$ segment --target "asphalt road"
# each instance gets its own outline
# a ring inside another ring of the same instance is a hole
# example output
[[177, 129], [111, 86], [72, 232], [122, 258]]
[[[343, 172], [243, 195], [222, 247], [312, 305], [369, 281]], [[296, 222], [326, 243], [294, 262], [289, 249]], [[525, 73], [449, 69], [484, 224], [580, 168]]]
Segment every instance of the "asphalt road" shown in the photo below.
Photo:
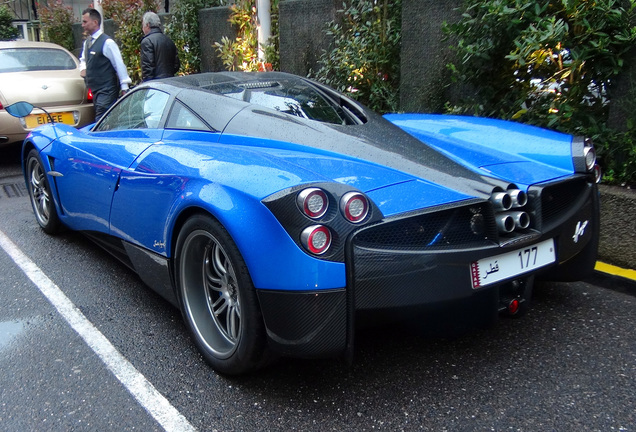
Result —
[[[179, 312], [142, 284], [135, 275], [81, 235], [70, 233], [49, 237], [37, 227], [20, 173], [16, 149], [0, 149], [0, 238], [7, 238], [14, 247], [10, 252], [0, 247], [0, 431], [124, 431], [185, 430], [190, 427], [202, 431], [412, 431], [419, 430], [442, 431], [490, 430], [497, 431], [636, 431], [636, 290], [631, 285], [604, 278], [569, 284], [543, 284], [536, 286], [531, 311], [522, 319], [503, 319], [492, 327], [451, 334], [445, 328], [454, 321], [453, 310], [443, 327], [427, 321], [425, 331], [414, 331], [408, 326], [396, 325], [358, 331], [354, 363], [349, 367], [338, 359], [316, 361], [280, 359], [255, 375], [232, 379], [218, 375], [205, 364], [188, 337]], [[65, 318], [63, 308], [43, 295], [42, 285], [57, 288], [87, 321], [78, 328], [92, 328], [84, 337]], [[101, 344], [100, 334], [114, 351], [100, 358], [92, 345]], [[148, 401], [138, 395], [149, 388], [157, 392]], [[133, 373], [117, 373], [120, 364], [129, 365]]]

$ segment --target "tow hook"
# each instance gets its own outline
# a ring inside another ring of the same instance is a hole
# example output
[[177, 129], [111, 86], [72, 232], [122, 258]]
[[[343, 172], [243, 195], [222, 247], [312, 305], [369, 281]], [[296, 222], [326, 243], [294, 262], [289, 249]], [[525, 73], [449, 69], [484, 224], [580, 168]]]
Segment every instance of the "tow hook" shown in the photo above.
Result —
[[525, 308], [523, 305], [530, 297], [534, 280], [534, 276], [529, 276], [531, 277], [514, 280], [503, 286], [500, 291], [499, 312], [504, 315], [511, 316], [522, 315]]
[[519, 310], [521, 304], [524, 300], [521, 298], [515, 298], [509, 299], [502, 299], [500, 302], [499, 312], [511, 316], [515, 315]]

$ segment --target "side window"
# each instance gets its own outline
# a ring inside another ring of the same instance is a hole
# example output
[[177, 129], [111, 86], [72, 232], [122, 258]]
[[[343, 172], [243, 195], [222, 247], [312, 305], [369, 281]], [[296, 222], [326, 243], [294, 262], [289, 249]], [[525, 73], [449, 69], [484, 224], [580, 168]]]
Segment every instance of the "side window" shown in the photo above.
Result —
[[99, 124], [95, 131], [108, 131], [138, 129], [152, 129], [157, 128], [160, 122], [169, 97], [167, 93], [152, 89], [142, 89], [134, 92], [119, 102], [107, 115]]
[[192, 111], [179, 101], [176, 99], [166, 124], [166, 129], [180, 129], [187, 130], [210, 131], [213, 130]]

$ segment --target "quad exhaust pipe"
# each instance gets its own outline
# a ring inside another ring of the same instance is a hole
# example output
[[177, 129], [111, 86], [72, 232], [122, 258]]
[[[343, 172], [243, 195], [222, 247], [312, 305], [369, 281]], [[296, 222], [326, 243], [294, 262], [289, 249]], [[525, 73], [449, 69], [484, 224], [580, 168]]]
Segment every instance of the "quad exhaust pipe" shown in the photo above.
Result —
[[516, 229], [523, 230], [529, 228], [531, 223], [530, 217], [528, 213], [522, 209], [528, 202], [528, 196], [523, 190], [517, 189], [510, 189], [506, 191], [493, 192], [490, 199], [496, 213], [495, 218], [498, 229], [501, 233], [511, 233]]

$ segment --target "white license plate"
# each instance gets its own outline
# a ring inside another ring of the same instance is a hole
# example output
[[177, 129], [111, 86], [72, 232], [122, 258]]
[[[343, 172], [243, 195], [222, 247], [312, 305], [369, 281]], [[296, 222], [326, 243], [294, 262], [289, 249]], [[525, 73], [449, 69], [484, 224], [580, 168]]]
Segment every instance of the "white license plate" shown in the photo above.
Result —
[[518, 275], [526, 273], [554, 262], [556, 258], [555, 255], [554, 240], [550, 239], [537, 244], [495, 256], [482, 259], [471, 264], [471, 268], [472, 284], [473, 288], [478, 288], [492, 284]]

